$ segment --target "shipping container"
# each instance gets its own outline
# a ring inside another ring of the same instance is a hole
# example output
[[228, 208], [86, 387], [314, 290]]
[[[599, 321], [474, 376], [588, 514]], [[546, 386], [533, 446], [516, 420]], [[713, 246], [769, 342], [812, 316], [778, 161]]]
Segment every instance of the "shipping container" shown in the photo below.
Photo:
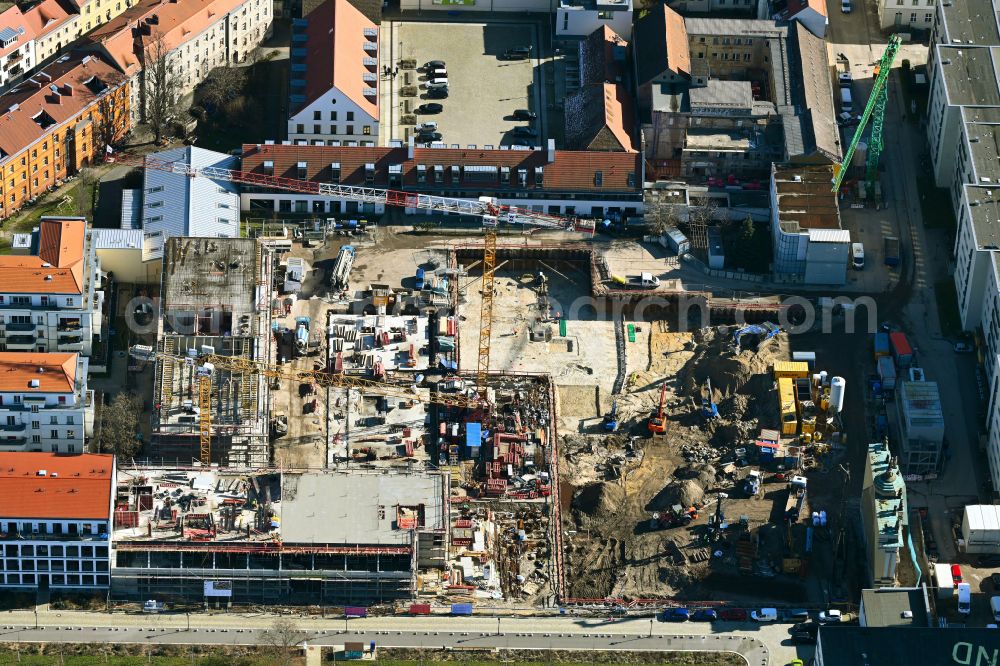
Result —
[[480, 423], [476, 422], [466, 422], [466, 453], [471, 456], [478, 450], [482, 442], [482, 428]]
[[346, 606], [345, 609], [345, 617], [350, 618], [363, 618], [367, 617], [367, 607], [358, 607]]
[[686, 236], [680, 231], [674, 227], [669, 227], [666, 232], [666, 239], [669, 247], [678, 255], [687, 254], [690, 250], [690, 243]]
[[816, 359], [815, 352], [807, 351], [799, 351], [795, 352], [792, 352], [792, 360], [795, 362], [806, 362], [811, 372], [815, 369]]
[[947, 599], [954, 595], [954, 583], [951, 575], [950, 566], [946, 563], [934, 563], [934, 582], [937, 589], [937, 599]]
[[895, 389], [896, 379], [896, 370], [892, 359], [886, 355], [878, 358], [877, 368], [883, 390], [891, 390]]
[[913, 352], [905, 334], [901, 332], [894, 332], [890, 334], [890, 343], [893, 355], [898, 368], [906, 368], [910, 366], [913, 360]]
[[883, 356], [890, 356], [890, 343], [889, 334], [884, 332], [877, 332], [874, 337], [874, 356], [877, 358]]
[[900, 246], [899, 239], [888, 235], [884, 240], [884, 263], [889, 266], [892, 267], [898, 266], [900, 262]]
[[473, 604], [469, 603], [457, 603], [451, 605], [451, 615], [456, 616], [472, 616]]
[[801, 378], [808, 377], [810, 373], [809, 365], [805, 362], [783, 361], [775, 361], [773, 366], [774, 376], [776, 380], [784, 377], [793, 378]]
[[411, 604], [409, 608], [409, 615], [431, 615], [431, 608], [430, 604]]

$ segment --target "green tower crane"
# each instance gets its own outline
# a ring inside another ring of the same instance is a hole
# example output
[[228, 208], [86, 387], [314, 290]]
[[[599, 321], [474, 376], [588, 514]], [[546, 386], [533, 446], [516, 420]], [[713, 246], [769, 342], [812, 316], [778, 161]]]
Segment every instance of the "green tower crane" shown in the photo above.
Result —
[[883, 147], [883, 128], [885, 109], [887, 101], [887, 83], [891, 68], [901, 44], [901, 40], [898, 35], [892, 35], [880, 60], [873, 71], [874, 85], [863, 114], [853, 136], [851, 143], [840, 164], [834, 164], [833, 192], [838, 192], [846, 172], [862, 136], [870, 121], [872, 125], [866, 162], [866, 181], [868, 193], [874, 192], [874, 187], [878, 177], [878, 166]]

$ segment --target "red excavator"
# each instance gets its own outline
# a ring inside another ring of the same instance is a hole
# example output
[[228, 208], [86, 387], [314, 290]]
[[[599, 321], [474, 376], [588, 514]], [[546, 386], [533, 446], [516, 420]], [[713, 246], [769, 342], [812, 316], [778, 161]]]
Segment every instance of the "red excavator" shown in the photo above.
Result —
[[664, 413], [664, 408], [666, 385], [665, 380], [661, 388], [658, 409], [651, 416], [648, 422], [648, 428], [651, 433], [656, 434], [661, 434], [665, 433], [666, 427], [666, 419]]

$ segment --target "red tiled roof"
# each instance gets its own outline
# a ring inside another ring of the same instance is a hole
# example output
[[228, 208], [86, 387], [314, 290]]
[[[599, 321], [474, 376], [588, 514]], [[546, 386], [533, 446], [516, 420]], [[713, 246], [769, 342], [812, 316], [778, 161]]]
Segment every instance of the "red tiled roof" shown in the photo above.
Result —
[[[38, 353], [24, 352], [0, 352], [0, 392], [73, 393], [77, 367], [77, 354], [61, 352]], [[39, 387], [34, 387], [29, 384], [36, 379]]]
[[44, 0], [30, 9], [24, 14], [32, 26], [36, 39], [40, 39], [66, 23], [76, 12], [64, 6], [57, 0]]
[[[107, 454], [84, 454], [72, 455], [32, 452], [0, 452], [0, 518], [109, 520], [112, 488], [114, 483], [114, 456]], [[41, 469], [46, 472], [45, 476], [38, 476]]]
[[21, 32], [17, 39], [11, 45], [6, 48], [0, 48], [0, 56], [4, 56], [23, 46], [36, 37], [31, 24], [19, 8], [15, 5], [0, 13], [0, 29], [9, 28], [17, 32]]
[[[101, 89], [95, 83], [107, 86], [115, 82], [118, 75], [113, 67], [96, 55], [76, 54], [65, 60], [61, 59], [31, 77], [0, 97], [0, 163], [7, 156], [14, 155], [50, 131], [52, 127], [73, 119], [96, 100], [99, 95], [94, 89]], [[53, 84], [59, 91], [58, 95], [52, 91]]]
[[624, 79], [623, 63], [616, 62], [614, 58], [614, 50], [616, 46], [626, 46], [627, 42], [622, 38], [609, 26], [603, 25], [580, 42], [579, 49], [581, 65], [581, 87], [592, 84], [608, 82], [615, 83]]
[[[294, 145], [268, 145], [246, 144], [243, 148], [242, 167], [244, 171], [264, 173], [263, 162], [273, 161], [273, 176], [298, 178], [297, 162], [306, 161], [306, 179], [330, 182], [332, 163], [340, 163], [341, 184], [365, 185], [365, 164], [375, 164], [375, 186], [387, 187], [389, 165], [401, 165], [402, 189], [454, 189], [464, 183], [451, 183], [451, 166], [485, 166], [508, 167], [514, 175], [517, 169], [528, 170], [528, 189], [533, 189], [533, 175], [535, 167], [543, 167], [543, 185], [540, 189], [546, 191], [591, 193], [637, 193], [640, 169], [638, 153], [556, 150], [554, 162], [547, 162], [547, 150], [507, 150], [428, 148], [414, 148], [414, 159], [407, 159], [407, 148]], [[503, 185], [498, 181], [466, 183], [470, 189], [480, 191], [484, 189], [522, 191], [526, 188]], [[436, 186], [432, 183], [432, 172], [435, 166], [443, 167], [445, 175], [443, 184]], [[417, 185], [417, 165], [425, 165], [428, 174], [428, 184]], [[601, 184], [596, 184], [599, 171]], [[629, 185], [630, 173], [633, 184]]]
[[787, 14], [788, 18], [792, 18], [801, 11], [808, 8], [812, 9], [824, 17], [828, 16], [826, 4], [826, 0], [788, 0], [787, 5]]
[[[378, 58], [378, 49], [370, 53], [363, 47], [369, 42], [377, 44], [377, 39], [365, 37], [365, 28], [378, 29], [375, 25], [347, 0], [328, 0], [307, 15], [306, 37], [306, 105], [327, 94], [332, 89], [339, 90], [377, 121], [379, 117], [377, 94], [371, 97], [364, 95], [365, 88], [373, 88], [377, 90], [378, 66], [370, 67], [364, 65], [364, 58], [371, 57]], [[375, 74], [375, 81], [367, 82], [362, 79], [366, 73]]]
[[[609, 83], [587, 85], [566, 99], [566, 141], [570, 147], [580, 149], [634, 151], [631, 133], [632, 121], [631, 99], [621, 84]], [[594, 143], [600, 132], [605, 129], [612, 134], [617, 145], [613, 147], [605, 140]]]
[[86, 228], [86, 221], [82, 219], [71, 220], [43, 218], [39, 226], [39, 255], [0, 255], [0, 282], [6, 292], [13, 293], [69, 294], [82, 294], [84, 284], [84, 263], [83, 258]]

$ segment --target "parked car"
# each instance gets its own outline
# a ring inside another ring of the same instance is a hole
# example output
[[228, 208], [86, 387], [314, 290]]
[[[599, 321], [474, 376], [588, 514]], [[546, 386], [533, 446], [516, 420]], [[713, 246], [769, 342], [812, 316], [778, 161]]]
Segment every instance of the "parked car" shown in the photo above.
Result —
[[414, 131], [419, 133], [422, 132], [432, 132], [438, 130], [438, 123], [435, 121], [425, 121], [414, 126]]
[[757, 622], [772, 622], [777, 621], [778, 617], [776, 608], [762, 608], [753, 610], [750, 614], [751, 619]]
[[840, 86], [845, 86], [849, 87], [852, 85], [853, 79], [851, 72], [841, 72], [838, 77]]
[[[973, 346], [969, 343], [965, 342], [959, 342], [954, 344], [954, 353], [972, 353], [974, 350]], [[996, 557], [1000, 558], [1000, 556]]]
[[712, 609], [699, 609], [694, 612], [691, 617], [691, 621], [708, 622], [713, 622], [719, 619], [718, 613]]
[[439, 141], [442, 139], [442, 134], [438, 132], [427, 132], [418, 134], [415, 138], [415, 142], [425, 143], [429, 143]]
[[686, 608], [671, 608], [665, 610], [663, 614], [666, 621], [673, 622], [687, 622], [690, 618], [690, 611]]
[[424, 114], [433, 114], [440, 113], [443, 109], [443, 105], [436, 103], [426, 103], [421, 105], [416, 109], [417, 113]]
[[427, 98], [432, 99], [446, 99], [449, 95], [449, 91], [447, 87], [442, 88], [431, 88], [426, 91]]
[[819, 624], [812, 621], [795, 624], [792, 630], [792, 642], [798, 644], [815, 644], [818, 633]]
[[733, 609], [723, 609], [719, 611], [719, 619], [727, 621], [746, 621], [748, 618], [747, 610], [735, 608]]
[[512, 113], [514, 120], [533, 120], [537, 118], [537, 114], [536, 113], [526, 109], [517, 109]]
[[963, 578], [961, 569], [960, 565], [956, 564], [951, 564], [951, 574], [955, 585], [959, 584], [963, 582]]
[[436, 69], [445, 69], [446, 65], [445, 61], [439, 60], [432, 60], [425, 63], [422, 69], [430, 71]]
[[818, 619], [820, 623], [840, 623], [843, 618], [841, 610], [829, 609], [824, 611], [819, 614]]
[[842, 0], [841, 8], [843, 13], [851, 13], [852, 9], [851, 0]]
[[514, 136], [523, 137], [537, 137], [538, 133], [536, 129], [526, 126], [519, 126], [514, 128], [513, 132]]
[[508, 60], [527, 60], [530, 56], [532, 46], [524, 46], [520, 47], [507, 48], [501, 57], [501, 59]]
[[784, 621], [799, 622], [807, 621], [810, 616], [808, 610], [802, 609], [787, 609], [782, 612], [782, 618]]
[[427, 80], [426, 84], [426, 88], [429, 89], [442, 88], [447, 89], [449, 84], [447, 77], [436, 77]]

